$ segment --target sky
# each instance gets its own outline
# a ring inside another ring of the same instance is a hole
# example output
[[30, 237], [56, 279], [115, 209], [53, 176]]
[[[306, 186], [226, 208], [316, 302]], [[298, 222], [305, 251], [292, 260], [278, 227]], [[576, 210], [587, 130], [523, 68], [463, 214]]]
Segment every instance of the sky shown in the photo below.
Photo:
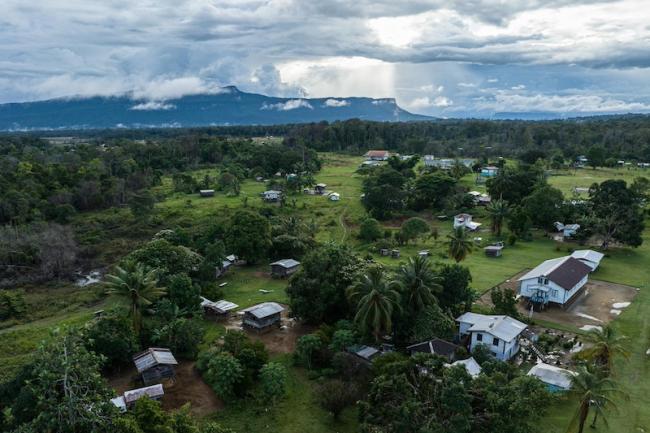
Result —
[[164, 107], [166, 100], [189, 94], [218, 91], [221, 86], [234, 85], [244, 91], [290, 97], [344, 97], [349, 96], [392, 97], [408, 111], [442, 117], [490, 117], [496, 113], [548, 112], [566, 116], [650, 111], [650, 0], [415, 0], [411, 1], [383, 0], [1, 0], [0, 5], [0, 103], [26, 101], [62, 97], [129, 94]]

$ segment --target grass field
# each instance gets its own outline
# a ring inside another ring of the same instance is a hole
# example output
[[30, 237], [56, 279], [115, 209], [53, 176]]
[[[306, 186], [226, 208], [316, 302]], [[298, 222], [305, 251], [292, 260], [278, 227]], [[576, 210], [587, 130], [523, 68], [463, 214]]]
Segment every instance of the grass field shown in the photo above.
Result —
[[[629, 360], [616, 359], [615, 378], [630, 398], [630, 403], [619, 400], [619, 414], [609, 414], [610, 425], [599, 424], [598, 431], [611, 433], [650, 431], [650, 363], [645, 352], [650, 346], [650, 228], [644, 234], [644, 245], [637, 249], [610, 250], [598, 273], [598, 279], [630, 285], [642, 289], [634, 301], [612, 324], [620, 333], [629, 337], [625, 344], [631, 355]], [[51, 327], [81, 324], [91, 317], [94, 310], [105, 307], [107, 302], [96, 290], [60, 284], [27, 290], [29, 316], [20, 322], [0, 322], [0, 337], [3, 349], [0, 353], [0, 382], [22, 365], [41, 340], [48, 337]], [[276, 207], [278, 214], [297, 215], [318, 225], [315, 237], [320, 241], [332, 241], [350, 244], [361, 256], [369, 253], [369, 247], [356, 239], [357, 225], [365, 214], [360, 199], [362, 178], [354, 172], [363, 159], [324, 153], [324, 168], [315, 178], [342, 195], [340, 202], [332, 202], [321, 196], [295, 195], [284, 208]], [[291, 367], [288, 397], [272, 409], [259, 405], [229, 407], [214, 418], [242, 432], [352, 432], [357, 428], [354, 411], [345, 413], [341, 422], [335, 422], [314, 403], [316, 389], [303, 371]], [[188, 229], [224, 218], [240, 207], [260, 208], [273, 205], [264, 204], [258, 194], [265, 189], [263, 182], [245, 181], [240, 197], [227, 197], [219, 192], [211, 199], [173, 192], [170, 178], [166, 176], [155, 192], [162, 200], [156, 205], [158, 222], [147, 229], [153, 234], [162, 228], [181, 226]], [[537, 232], [532, 242], [519, 242], [506, 248], [501, 259], [487, 258], [479, 247], [462, 263], [470, 268], [473, 278], [472, 287], [482, 293], [525, 268], [530, 268], [547, 259], [567, 254], [569, 243], [560, 247]], [[133, 239], [130, 234], [135, 224], [126, 208], [79, 215], [77, 223], [79, 236], [94, 246], [108, 265], [147, 239]], [[286, 303], [286, 280], [271, 279], [268, 275], [268, 263], [259, 266], [235, 268], [220, 281], [228, 283], [223, 287], [224, 298], [245, 307], [268, 300]], [[611, 169], [558, 171], [548, 181], [570, 197], [574, 187], [586, 187], [609, 178], [630, 181], [647, 172], [636, 169]], [[451, 220], [439, 221], [429, 212], [418, 213], [439, 229], [438, 241], [429, 238], [400, 248], [402, 257], [398, 260], [374, 255], [375, 260], [393, 268], [422, 249], [430, 249], [436, 262], [451, 263], [446, 256], [446, 236], [451, 230]], [[540, 432], [563, 433], [573, 413], [575, 401], [562, 401], [553, 406]], [[462, 179], [462, 184], [483, 192], [485, 185], [475, 185], [473, 174]], [[478, 222], [489, 223], [481, 208], [473, 212]], [[216, 174], [215, 170], [201, 170], [193, 173], [199, 180], [205, 173]], [[395, 230], [400, 221], [388, 221], [385, 228]], [[210, 336], [219, 335], [221, 329], [210, 325]], [[491, 236], [485, 231], [477, 235], [487, 242]]]

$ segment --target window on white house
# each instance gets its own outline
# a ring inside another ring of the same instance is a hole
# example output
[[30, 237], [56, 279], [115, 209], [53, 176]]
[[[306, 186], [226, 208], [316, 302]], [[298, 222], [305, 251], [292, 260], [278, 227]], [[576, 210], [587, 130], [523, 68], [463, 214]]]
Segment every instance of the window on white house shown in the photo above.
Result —
[[497, 338], [493, 338], [493, 344], [494, 346], [498, 346], [499, 344], [499, 339]]
[[478, 333], [476, 338], [477, 340], [478, 341], [482, 341], [483, 340], [482, 336], [483, 338], [482, 334]]
[[551, 296], [553, 297], [557, 297], [558, 295], [558, 290], [556, 289], [552, 289], [551, 292]]
[[548, 278], [541, 276], [539, 277], [538, 278], [538, 284], [543, 285], [547, 285], [549, 281]]

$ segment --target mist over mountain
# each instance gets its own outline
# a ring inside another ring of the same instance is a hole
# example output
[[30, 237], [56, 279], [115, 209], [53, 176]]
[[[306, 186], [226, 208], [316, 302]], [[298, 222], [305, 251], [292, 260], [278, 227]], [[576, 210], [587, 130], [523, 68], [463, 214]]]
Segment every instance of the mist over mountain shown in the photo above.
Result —
[[274, 124], [345, 120], [352, 118], [377, 121], [409, 121], [434, 119], [430, 117], [411, 113], [399, 107], [393, 98], [378, 99], [358, 97], [340, 98], [283, 98], [243, 92], [235, 87], [223, 87], [218, 93], [190, 95], [179, 98], [159, 101], [134, 98], [130, 95], [110, 97], [84, 97], [62, 98], [33, 102], [0, 104], [0, 130], [94, 129], [99, 128], [195, 127], [201, 126]]

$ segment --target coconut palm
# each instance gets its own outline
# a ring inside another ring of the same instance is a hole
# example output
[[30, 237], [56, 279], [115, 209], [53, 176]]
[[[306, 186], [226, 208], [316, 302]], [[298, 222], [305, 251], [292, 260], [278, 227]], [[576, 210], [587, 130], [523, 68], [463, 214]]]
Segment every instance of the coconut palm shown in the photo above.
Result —
[[439, 284], [440, 280], [427, 257], [419, 256], [408, 258], [408, 262], [400, 267], [397, 280], [399, 284], [402, 295], [410, 311], [418, 311], [425, 307], [436, 303], [436, 299], [434, 295], [442, 290], [442, 286]]
[[617, 336], [614, 330], [611, 326], [606, 326], [601, 329], [596, 328], [591, 330], [586, 334], [585, 339], [593, 345], [582, 351], [581, 356], [592, 360], [604, 368], [607, 372], [611, 371], [613, 356], [620, 355], [626, 358], [629, 357], [628, 351], [624, 348], [623, 343], [627, 338], [626, 336]]
[[392, 329], [392, 317], [394, 312], [400, 310], [400, 295], [398, 291], [399, 285], [394, 281], [387, 281], [381, 268], [377, 267], [373, 267], [355, 284], [346, 290], [349, 299], [356, 308], [356, 312], [354, 321], [373, 334], [376, 341], [378, 341], [382, 333], [390, 333]]
[[129, 305], [129, 309], [133, 322], [134, 332], [139, 333], [141, 323], [142, 311], [154, 301], [162, 296], [166, 293], [165, 289], [157, 286], [158, 280], [155, 270], [146, 267], [140, 263], [128, 262], [122, 267], [117, 266], [114, 274], [107, 275], [105, 285], [107, 294], [116, 296], [125, 300]]
[[473, 248], [473, 244], [468, 235], [466, 231], [463, 227], [459, 227], [454, 229], [453, 233], [447, 236], [449, 240], [449, 256], [453, 259], [458, 263], [465, 259], [470, 252], [471, 252]]
[[510, 207], [506, 200], [498, 199], [491, 202], [486, 208], [487, 211], [490, 216], [491, 220], [491, 227], [492, 233], [497, 236], [501, 236], [502, 228], [505, 218], [509, 215]]
[[572, 378], [572, 386], [571, 393], [575, 395], [579, 401], [579, 405], [567, 431], [568, 432], [574, 432], [577, 424], [578, 429], [578, 433], [583, 433], [585, 423], [586, 423], [590, 410], [594, 410], [594, 416], [591, 427], [594, 428], [599, 415], [607, 425], [604, 411], [606, 406], [616, 410], [616, 406], [609, 396], [616, 393], [623, 394], [617, 388], [617, 383], [606, 377], [604, 377], [592, 367], [586, 366], [580, 366], [575, 374]]

